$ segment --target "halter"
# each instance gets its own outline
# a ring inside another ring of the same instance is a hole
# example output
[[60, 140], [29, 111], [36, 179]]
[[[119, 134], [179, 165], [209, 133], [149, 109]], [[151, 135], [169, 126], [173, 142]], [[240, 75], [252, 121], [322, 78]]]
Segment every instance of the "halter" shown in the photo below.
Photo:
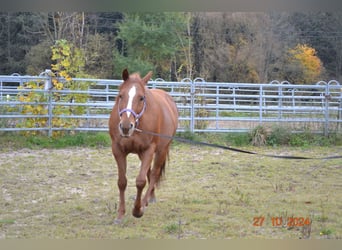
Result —
[[118, 111], [120, 118], [124, 112], [128, 112], [132, 113], [135, 119], [135, 127], [137, 127], [139, 123], [139, 120], [145, 111], [146, 107], [146, 100], [144, 96], [143, 103], [143, 108], [142, 110], [138, 115], [135, 111], [131, 109], [126, 108], [121, 110], [120, 111], [118, 107]]

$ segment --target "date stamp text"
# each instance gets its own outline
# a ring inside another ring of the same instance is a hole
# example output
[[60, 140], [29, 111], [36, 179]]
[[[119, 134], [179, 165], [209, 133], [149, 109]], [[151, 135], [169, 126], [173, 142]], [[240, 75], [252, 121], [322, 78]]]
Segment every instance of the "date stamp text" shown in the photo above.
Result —
[[280, 217], [274, 216], [276, 217], [271, 217], [268, 219], [264, 216], [257, 216], [253, 218], [253, 226], [257, 227], [261, 227], [267, 225], [269, 225], [275, 227], [284, 227], [282, 226], [289, 227], [301, 227], [310, 226], [311, 224], [311, 219], [308, 217]]

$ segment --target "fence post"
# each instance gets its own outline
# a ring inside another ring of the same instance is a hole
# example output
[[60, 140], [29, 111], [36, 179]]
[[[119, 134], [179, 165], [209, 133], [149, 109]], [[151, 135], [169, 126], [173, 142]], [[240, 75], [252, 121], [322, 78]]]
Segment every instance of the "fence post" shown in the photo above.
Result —
[[48, 95], [48, 136], [51, 137], [52, 135], [52, 92], [53, 91], [49, 90]]
[[47, 76], [45, 87], [45, 91], [48, 91], [48, 136], [51, 137], [52, 135], [52, 114], [53, 116], [52, 107], [52, 91], [53, 87], [52, 82], [52, 76], [50, 74], [46, 74]]
[[46, 96], [46, 92], [48, 95], [48, 136], [51, 137], [52, 135], [52, 88], [53, 90], [52, 78], [53, 74], [51, 70], [50, 69], [46, 69], [46, 70], [38, 75], [41, 77], [46, 77], [46, 79], [44, 81], [44, 96]]
[[259, 124], [262, 124], [262, 120], [263, 118], [262, 114], [263, 106], [263, 87], [264, 86], [260, 85], [259, 92]]
[[218, 129], [219, 127], [218, 118], [219, 120], [219, 93], [220, 95], [219, 90], [219, 85], [217, 85], [216, 88], [216, 109], [215, 107], [216, 111], [216, 115], [215, 128]]
[[326, 84], [325, 87], [325, 96], [324, 94], [325, 100], [325, 110], [324, 115], [325, 115], [324, 132], [324, 136], [326, 136], [327, 137], [329, 133], [329, 103], [330, 95], [329, 88], [329, 84]]
[[284, 85], [280, 85], [283, 83], [281, 83], [278, 88], [278, 98], [279, 96], [278, 101], [278, 119], [281, 120], [282, 120], [282, 114], [283, 98], [283, 90], [282, 86]]
[[340, 131], [342, 123], [341, 121], [342, 117], [342, 88], [340, 88], [340, 94], [339, 103], [338, 112], [337, 121], [338, 119], [337, 124], [337, 131]]
[[195, 104], [195, 82], [191, 81], [190, 84], [190, 94], [191, 102], [190, 119], [190, 130], [193, 134], [195, 127], [195, 121], [194, 116], [195, 118], [195, 112], [194, 108]]

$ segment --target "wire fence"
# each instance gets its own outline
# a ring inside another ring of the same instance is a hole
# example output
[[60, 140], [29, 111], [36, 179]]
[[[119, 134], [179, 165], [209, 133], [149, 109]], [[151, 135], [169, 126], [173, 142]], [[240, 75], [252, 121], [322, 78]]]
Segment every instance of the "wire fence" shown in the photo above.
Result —
[[[309, 85], [295, 85], [288, 82], [273, 81], [267, 84], [243, 83], [226, 83], [206, 82], [203, 78], [190, 79], [186, 78], [179, 82], [170, 82], [159, 79], [151, 80], [148, 84], [148, 88], [157, 88], [165, 90], [174, 98], [180, 114], [178, 131], [205, 132], [247, 132], [259, 125], [268, 126], [284, 126], [293, 132], [298, 132], [306, 130], [315, 133], [340, 133], [342, 126], [342, 87], [339, 82], [334, 80], [327, 82], [322, 81]], [[108, 131], [108, 119], [116, 97], [121, 80], [73, 78], [71, 83], [88, 86], [85, 90], [71, 89], [56, 90], [52, 88], [51, 77], [44, 73], [38, 76], [22, 76], [18, 75], [0, 76], [0, 131], [14, 131], [47, 133], [50, 137], [54, 131]]]

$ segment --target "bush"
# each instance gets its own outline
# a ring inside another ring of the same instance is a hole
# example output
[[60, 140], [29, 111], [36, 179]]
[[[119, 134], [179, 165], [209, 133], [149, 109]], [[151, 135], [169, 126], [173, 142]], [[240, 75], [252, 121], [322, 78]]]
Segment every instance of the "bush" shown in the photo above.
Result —
[[267, 141], [268, 133], [265, 127], [259, 125], [251, 131], [251, 135], [252, 143], [253, 146], [263, 146], [267, 144]]
[[229, 144], [236, 146], [242, 146], [249, 145], [251, 141], [251, 135], [247, 133], [229, 133], [225, 135], [225, 140], [229, 142]]
[[[206, 129], [208, 127], [209, 123], [209, 121], [205, 120], [196, 120], [195, 123], [195, 128], [198, 129]], [[209, 116], [209, 112], [205, 109], [197, 109], [195, 115], [197, 117], [202, 117], [200, 118], [207, 117]]]
[[269, 130], [263, 126], [259, 125], [251, 131], [250, 136], [252, 145], [257, 146], [262, 146], [266, 145], [275, 146], [291, 146], [298, 147], [317, 146], [342, 145], [342, 134], [331, 134], [327, 137], [319, 134], [312, 133], [309, 129], [305, 129], [302, 133], [291, 133], [290, 129], [286, 127], [282, 126], [274, 126]]
[[267, 138], [267, 144], [272, 146], [281, 145], [289, 145], [291, 138], [291, 133], [289, 129], [283, 126], [274, 126], [269, 134]]
[[[321, 136], [313, 134], [312, 132], [307, 129], [302, 133], [297, 133], [292, 135], [290, 140], [289, 143], [292, 146], [299, 146], [303, 147], [311, 145], [317, 145], [317, 141], [316, 141], [318, 137], [322, 137]], [[318, 143], [319, 145], [319, 142]]]

